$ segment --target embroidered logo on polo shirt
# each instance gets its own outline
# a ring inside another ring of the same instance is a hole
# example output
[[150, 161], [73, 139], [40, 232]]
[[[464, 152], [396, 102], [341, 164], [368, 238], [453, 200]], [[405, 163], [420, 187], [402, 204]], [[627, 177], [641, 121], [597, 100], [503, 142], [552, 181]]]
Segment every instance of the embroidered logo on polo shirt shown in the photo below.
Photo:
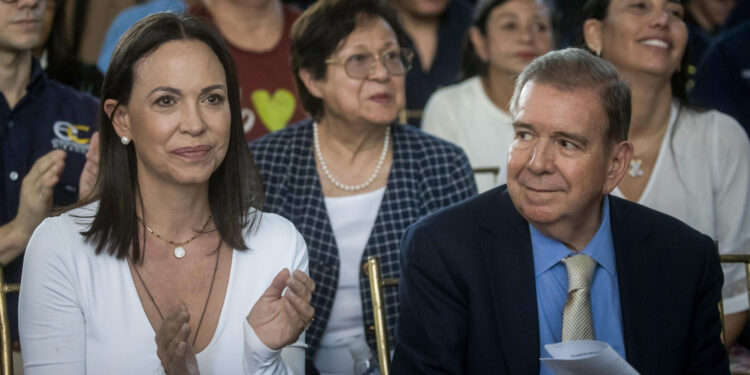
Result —
[[53, 130], [56, 138], [51, 141], [54, 148], [84, 154], [88, 151], [90, 139], [90, 134], [88, 134], [90, 129], [89, 125], [73, 124], [69, 122], [60, 120], [55, 122], [53, 126]]

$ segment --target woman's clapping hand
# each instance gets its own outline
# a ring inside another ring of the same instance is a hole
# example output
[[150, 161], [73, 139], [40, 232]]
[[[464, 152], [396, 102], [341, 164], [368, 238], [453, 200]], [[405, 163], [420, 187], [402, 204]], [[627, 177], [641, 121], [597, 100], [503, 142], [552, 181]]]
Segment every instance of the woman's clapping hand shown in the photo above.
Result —
[[[277, 350], [295, 342], [307, 326], [313, 321], [314, 309], [310, 304], [312, 294], [315, 289], [315, 283], [308, 275], [301, 271], [295, 270], [292, 276], [287, 268], [278, 273], [268, 288], [252, 308], [247, 318], [248, 322], [264, 345], [273, 350]], [[285, 294], [281, 294], [287, 286], [289, 288]]]
[[188, 323], [190, 315], [185, 306], [181, 303], [171, 311], [163, 321], [156, 335], [157, 350], [157, 354], [166, 373], [170, 375], [175, 374], [197, 375], [199, 372], [197, 361], [192, 345], [187, 341], [190, 334], [190, 328]]

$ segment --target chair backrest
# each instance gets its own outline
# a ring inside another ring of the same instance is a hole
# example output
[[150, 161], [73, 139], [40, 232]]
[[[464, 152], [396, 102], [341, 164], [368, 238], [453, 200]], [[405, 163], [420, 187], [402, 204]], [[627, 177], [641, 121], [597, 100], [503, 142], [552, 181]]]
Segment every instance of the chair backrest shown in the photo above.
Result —
[[12, 346], [10, 334], [10, 326], [7, 308], [7, 293], [15, 292], [19, 292], [20, 288], [20, 284], [6, 284], [4, 278], [3, 267], [0, 266], [0, 345], [1, 349], [0, 358], [2, 362], [2, 367], [1, 371], [2, 375], [13, 375], [12, 350]]
[[[725, 254], [720, 256], [720, 262], [723, 263], [733, 264], [742, 263], [745, 265], [745, 274], [746, 282], [749, 292], [750, 290], [750, 254]], [[720, 301], [719, 305], [719, 309], [721, 318], [722, 326], [722, 330], [721, 335], [722, 341], [723, 343], [725, 335], [724, 316], [723, 305], [723, 301]], [[750, 299], [750, 292], [747, 297]]]
[[390, 352], [391, 346], [388, 340], [388, 334], [389, 330], [386, 317], [386, 311], [385, 300], [383, 296], [383, 287], [397, 286], [400, 279], [394, 278], [382, 278], [379, 258], [376, 256], [369, 256], [367, 264], [366, 273], [369, 279], [374, 320], [378, 359], [381, 375], [390, 375]]

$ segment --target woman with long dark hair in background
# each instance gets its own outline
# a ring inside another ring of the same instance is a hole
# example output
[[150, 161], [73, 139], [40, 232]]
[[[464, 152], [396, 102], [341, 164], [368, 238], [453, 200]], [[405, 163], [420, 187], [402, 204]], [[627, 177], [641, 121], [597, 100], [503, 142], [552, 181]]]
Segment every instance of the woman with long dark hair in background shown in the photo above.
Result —
[[485, 191], [497, 185], [505, 183], [505, 170], [508, 148], [514, 137], [514, 132], [508, 106], [514, 90], [515, 77], [535, 58], [553, 49], [552, 10], [546, 1], [539, 0], [483, 0], [478, 3], [464, 49], [461, 70], [463, 82], [440, 89], [428, 100], [422, 120], [422, 130], [457, 144], [465, 150], [473, 168], [499, 168], [497, 177], [490, 173], [477, 173], [476, 180], [479, 191]]
[[[685, 10], [679, 0], [589, 0], [584, 7], [583, 35], [585, 46], [593, 53], [611, 62], [632, 89], [632, 115], [628, 137], [635, 147], [628, 174], [613, 193], [671, 215], [717, 240], [721, 254], [741, 254], [750, 251], [750, 145], [743, 130], [735, 120], [717, 111], [704, 111], [691, 106], [685, 97], [687, 66], [685, 53], [688, 34], [683, 18]], [[734, 343], [745, 323], [748, 304], [744, 275], [740, 266], [725, 267], [723, 292], [726, 332], [725, 344], [729, 347]]]

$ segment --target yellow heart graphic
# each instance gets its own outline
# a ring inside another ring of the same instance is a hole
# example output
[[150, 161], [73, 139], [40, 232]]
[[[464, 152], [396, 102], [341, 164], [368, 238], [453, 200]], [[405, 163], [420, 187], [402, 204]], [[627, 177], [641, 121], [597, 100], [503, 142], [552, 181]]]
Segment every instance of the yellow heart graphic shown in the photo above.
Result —
[[267, 90], [262, 89], [254, 91], [251, 95], [251, 100], [256, 108], [256, 112], [266, 127], [272, 132], [274, 132], [284, 128], [293, 115], [296, 104], [296, 100], [294, 96], [289, 90], [281, 88], [275, 91], [272, 97]]

